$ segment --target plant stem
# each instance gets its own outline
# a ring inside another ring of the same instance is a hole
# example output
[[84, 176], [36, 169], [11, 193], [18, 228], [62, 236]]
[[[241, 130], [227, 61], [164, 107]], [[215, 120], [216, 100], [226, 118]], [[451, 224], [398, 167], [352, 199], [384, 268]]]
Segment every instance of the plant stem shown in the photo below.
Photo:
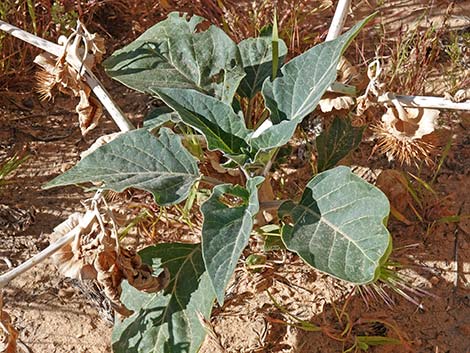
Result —
[[[122, 111], [113, 100], [104, 87], [88, 67], [82, 63], [79, 58], [67, 54], [66, 60], [75, 70], [81, 74], [121, 131], [125, 132], [135, 129], [133, 125], [124, 115]], [[46, 259], [73, 240], [75, 236], [94, 219], [95, 215], [94, 211], [88, 211], [80, 223], [72, 230], [57, 241], [19, 266], [0, 276], [0, 288], [4, 287], [12, 280]], [[0, 20], [0, 30], [4, 31], [57, 57], [63, 56], [65, 48], [61, 46], [38, 37]], [[98, 190], [93, 199], [94, 202], [98, 202], [102, 196], [102, 190]]]
[[326, 37], [325, 41], [330, 41], [336, 39], [341, 33], [343, 28], [347, 13], [349, 9], [351, 4], [351, 0], [339, 0], [335, 13], [328, 31], [327, 37]]
[[413, 96], [395, 95], [391, 95], [386, 93], [378, 98], [378, 103], [391, 102], [394, 98], [401, 104], [405, 106], [411, 107], [445, 109], [466, 110], [470, 110], [470, 101], [458, 102], [454, 102], [448, 99], [442, 97], [426, 96]]
[[[71, 65], [76, 71], [80, 73], [92, 90], [98, 99], [99, 99], [121, 131], [128, 131], [135, 128], [131, 122], [127, 119], [120, 108], [115, 103], [104, 87], [92, 72], [92, 71], [83, 64], [80, 58], [67, 53], [66, 58], [67, 63]], [[0, 20], [0, 30], [4, 31], [22, 40], [55, 56], [59, 57], [64, 54], [64, 47], [41, 38]]]
[[95, 211], [87, 211], [87, 212], [78, 225], [72, 230], [60, 239], [52, 244], [42, 251], [23, 263], [17, 267], [0, 276], [0, 289], [6, 286], [12, 280], [23, 273], [27, 271], [33, 267], [46, 259], [52, 255], [73, 240], [81, 230], [88, 227], [94, 219], [96, 214]]

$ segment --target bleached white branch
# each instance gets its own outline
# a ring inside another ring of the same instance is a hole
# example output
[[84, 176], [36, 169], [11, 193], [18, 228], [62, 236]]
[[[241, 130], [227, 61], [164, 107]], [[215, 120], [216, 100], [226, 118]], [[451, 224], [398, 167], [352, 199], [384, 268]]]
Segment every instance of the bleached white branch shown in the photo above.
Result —
[[339, 0], [335, 13], [329, 28], [327, 36], [325, 41], [330, 41], [336, 39], [342, 32], [346, 17], [349, 10], [351, 4], [351, 0]]
[[388, 93], [381, 95], [378, 99], [379, 103], [391, 102], [395, 99], [402, 105], [408, 107], [432, 108], [437, 109], [465, 110], [470, 110], [470, 102], [469, 100], [461, 102], [455, 102], [449, 99], [443, 97], [427, 96], [418, 96], [396, 95]]
[[[125, 116], [122, 111], [113, 100], [110, 95], [93, 73], [80, 59], [67, 53], [66, 60], [76, 71], [80, 73], [121, 131], [125, 132], [135, 129], [133, 125]], [[45, 249], [17, 267], [0, 276], [0, 288], [5, 287], [12, 280], [46, 259], [72, 241], [83, 228], [86, 228], [95, 217], [95, 211], [88, 211], [78, 225], [68, 233]], [[61, 57], [64, 53], [65, 47], [56, 44], [22, 30], [5, 22], [0, 20], [0, 30], [4, 31], [57, 57]], [[102, 190], [98, 190], [93, 199], [96, 204], [102, 196]]]
[[[126, 118], [122, 111], [113, 100], [110, 95], [101, 83], [96, 77], [91, 70], [84, 65], [80, 59], [67, 53], [66, 60], [75, 70], [81, 74], [96, 96], [115, 122], [121, 131], [128, 131], [135, 128], [131, 122]], [[0, 20], [0, 30], [10, 34], [57, 57], [64, 55], [64, 48], [62, 46], [48, 41]]]
[[17, 267], [0, 276], [0, 289], [6, 286], [13, 279], [27, 271], [41, 262], [48, 258], [63, 247], [69, 243], [84, 229], [88, 227], [94, 219], [96, 215], [94, 211], [88, 211], [77, 226], [72, 230], [60, 239], [52, 244], [42, 251], [23, 263]]

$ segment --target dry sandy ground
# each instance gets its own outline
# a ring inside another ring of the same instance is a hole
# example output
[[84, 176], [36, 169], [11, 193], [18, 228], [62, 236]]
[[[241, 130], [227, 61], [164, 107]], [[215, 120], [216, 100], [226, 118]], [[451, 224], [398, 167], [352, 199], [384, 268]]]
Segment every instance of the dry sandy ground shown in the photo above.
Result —
[[[409, 348], [416, 352], [443, 353], [470, 353], [470, 228], [468, 218], [459, 223], [427, 225], [418, 224], [407, 226], [391, 219], [390, 226], [396, 249], [395, 257], [408, 265], [407, 273], [414, 285], [427, 291], [429, 295], [419, 298], [422, 308], [392, 293], [396, 303], [390, 308], [380, 301], [372, 301], [368, 307], [359, 295], [351, 296], [346, 311], [354, 324], [355, 335], [396, 335], [390, 325], [396, 327], [410, 345], [372, 348], [370, 352], [405, 352]], [[48, 233], [74, 210], [81, 209], [80, 201], [90, 196], [74, 186], [43, 191], [40, 186], [66, 169], [78, 160], [79, 153], [84, 150], [100, 135], [117, 130], [112, 123], [105, 122], [85, 139], [81, 138], [70, 102], [63, 98], [57, 99], [54, 104], [39, 103], [33, 94], [9, 94], [0, 98], [0, 161], [18, 151], [26, 149], [31, 157], [19, 170], [9, 185], [0, 191], [0, 203], [24, 212], [25, 230], [15, 230], [8, 224], [0, 228], [0, 255], [17, 265], [48, 245]], [[344, 346], [321, 332], [310, 332], [282, 324], [286, 318], [267, 295], [266, 288], [284, 308], [297, 317], [329, 329], [342, 330], [346, 321], [339, 322], [333, 308], [342, 308], [351, 288], [311, 269], [291, 254], [273, 253], [268, 256], [267, 264], [271, 267], [260, 273], [250, 273], [241, 267], [236, 273], [228, 291], [226, 303], [223, 308], [215, 308], [212, 321], [218, 342], [207, 339], [201, 352], [283, 352], [288, 353], [341, 352]], [[20, 332], [20, 339], [35, 353], [50, 352], [65, 353], [78, 352], [101, 353], [110, 352], [111, 327], [99, 310], [100, 305], [86, 296], [72, 283], [60, 276], [52, 265], [46, 262], [13, 281], [3, 292], [5, 308], [14, 319], [13, 324]], [[461, 113], [452, 116], [456, 138], [437, 180], [436, 189], [447, 210], [464, 215], [470, 215], [469, 182], [469, 140], [470, 115]], [[149, 101], [141, 96], [128, 95], [127, 90], [120, 88], [111, 91], [134, 122], [139, 122], [148, 109]], [[398, 14], [418, 2], [400, 1], [401, 6], [388, 11], [386, 20], [395, 26], [398, 16], [408, 21], [418, 18], [423, 10], [418, 6], [407, 12], [408, 19]], [[371, 169], [388, 167], [383, 157], [366, 162]], [[364, 154], [358, 153], [351, 158], [354, 164], [365, 163]], [[298, 170], [290, 178], [300, 183], [302, 170]], [[435, 204], [428, 212], [441, 212]], [[1, 262], [0, 271], [8, 268]], [[376, 321], [372, 326], [366, 319]], [[290, 171], [284, 170], [287, 179]], [[372, 147], [366, 143], [364, 149]]]

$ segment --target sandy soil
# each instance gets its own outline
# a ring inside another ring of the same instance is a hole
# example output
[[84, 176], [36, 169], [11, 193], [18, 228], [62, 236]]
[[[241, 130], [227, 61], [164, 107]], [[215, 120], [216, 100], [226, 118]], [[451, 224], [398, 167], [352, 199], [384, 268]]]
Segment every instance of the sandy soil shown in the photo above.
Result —
[[[402, 337], [406, 344], [374, 347], [369, 352], [470, 353], [470, 226], [468, 217], [457, 223], [414, 223], [408, 226], [391, 218], [389, 227], [394, 239], [394, 258], [407, 266], [405, 273], [415, 287], [428, 291], [424, 297], [414, 295], [420, 307], [388, 290], [395, 303], [390, 308], [380, 300], [365, 302], [359, 294], [351, 294], [353, 288], [311, 269], [292, 254], [273, 252], [268, 254], [267, 268], [260, 273], [253, 273], [240, 266], [231, 282], [224, 307], [214, 309], [212, 322], [216, 338], [208, 338], [201, 349], [202, 353], [223, 352], [282, 352], [286, 353], [341, 352], [355, 343], [334, 341], [325, 332], [342, 331], [348, 321], [344, 315], [338, 318], [337, 311], [344, 309], [353, 324], [353, 337], [368, 335]], [[15, 229], [12, 223], [3, 223], [0, 229], [0, 257], [6, 257], [16, 266], [48, 245], [48, 234], [73, 211], [83, 209], [79, 201], [92, 196], [76, 187], [42, 190], [41, 185], [77, 162], [79, 153], [84, 150], [99, 136], [117, 130], [106, 118], [99, 127], [84, 139], [80, 134], [71, 102], [60, 96], [53, 104], [39, 102], [33, 92], [19, 93], [7, 92], [0, 97], [0, 162], [15, 152], [26, 150], [30, 157], [7, 186], [0, 191], [0, 204], [8, 206], [1, 210], [21, 210], [23, 229]], [[77, 285], [62, 277], [50, 263], [46, 262], [13, 281], [3, 292], [6, 310], [11, 314], [22, 341], [33, 353], [54, 352], [59, 353], [80, 352], [99, 353], [110, 352], [111, 326], [100, 303], [83, 293]], [[430, 203], [426, 213], [429, 220], [443, 214], [470, 215], [470, 210], [469, 147], [470, 113], [446, 114], [453, 122], [451, 134], [456, 136], [434, 186], [440, 202]], [[137, 125], [151, 105], [149, 99], [106, 81], [119, 104]], [[289, 160], [281, 172], [286, 181], [292, 180], [285, 192], [295, 195], [307, 178], [308, 164]], [[375, 156], [367, 161], [372, 144], [365, 141], [348, 162], [352, 165], [367, 166], [372, 170], [392, 168], [383, 156]], [[400, 1], [384, 12], [385, 23], [395, 27], [399, 12], [414, 5], [403, 20], [411, 22], [422, 14], [423, 8], [414, 1]], [[311, 332], [284, 324], [290, 320], [273, 302], [266, 291], [290, 314], [321, 327], [323, 332]], [[254, 238], [246, 254], [259, 250], [259, 244]], [[441, 9], [446, 9], [447, 2], [435, 3]], [[432, 170], [424, 170], [423, 177], [430, 177]], [[7, 271], [7, 265], [1, 262], [0, 271]], [[443, 11], [435, 11], [437, 20]]]

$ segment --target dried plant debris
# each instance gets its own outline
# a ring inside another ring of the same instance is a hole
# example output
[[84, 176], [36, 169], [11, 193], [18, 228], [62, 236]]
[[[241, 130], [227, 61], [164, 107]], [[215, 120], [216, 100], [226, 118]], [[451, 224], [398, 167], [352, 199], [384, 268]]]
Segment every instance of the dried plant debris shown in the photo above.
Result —
[[[355, 104], [355, 100], [353, 97], [339, 93], [331, 92], [327, 92], [322, 98], [319, 102], [320, 110], [325, 113], [330, 112], [334, 110], [346, 110], [351, 108]], [[337, 72], [337, 81], [341, 83], [346, 84], [357, 81], [359, 76], [356, 68], [345, 58], [341, 57], [338, 67]]]
[[[103, 113], [102, 108], [98, 100], [90, 96], [91, 90], [89, 86], [83, 81], [79, 73], [65, 61], [65, 56], [74, 56], [80, 60], [84, 67], [91, 70], [97, 63], [101, 62], [104, 52], [105, 54], [104, 40], [96, 34], [91, 34], [81, 25], [82, 34], [73, 34], [68, 38], [63, 37], [59, 38], [59, 44], [64, 47], [64, 55], [58, 59], [48, 53], [42, 53], [35, 58], [34, 62], [43, 68], [37, 73], [38, 89], [42, 100], [52, 99], [54, 88], [67, 95], [80, 98], [76, 108], [78, 115], [80, 128], [83, 136], [85, 135], [96, 126]], [[75, 38], [72, 43], [71, 38]]]
[[34, 222], [34, 209], [27, 210], [2, 204], [0, 204], [0, 234], [11, 235], [23, 232]]
[[3, 309], [3, 300], [0, 295], [0, 353], [17, 353], [17, 343], [19, 332], [12, 326], [10, 317]]
[[207, 159], [208, 159], [211, 165], [211, 166], [217, 173], [224, 174], [228, 173], [231, 176], [239, 176], [241, 172], [237, 169], [231, 168], [227, 168], [223, 166], [223, 160], [222, 154], [215, 151], [210, 151], [208, 150], [204, 152]]
[[437, 121], [440, 111], [435, 109], [419, 108], [401, 108], [400, 112], [394, 107], [389, 107], [386, 112], [382, 117], [381, 122], [373, 128], [376, 134], [378, 141], [377, 146], [380, 152], [386, 154], [389, 160], [396, 160], [401, 164], [407, 164], [416, 163], [423, 161], [427, 164], [433, 164], [430, 155], [434, 149], [434, 145], [430, 143], [430, 136], [435, 130], [437, 125]]
[[103, 291], [111, 302], [115, 311], [126, 317], [132, 313], [120, 303], [121, 286], [122, 280], [126, 280], [137, 289], [147, 292], [156, 292], [166, 286], [167, 276], [165, 272], [157, 278], [152, 275], [152, 269], [141, 261], [140, 257], [135, 251], [122, 248], [119, 243], [115, 224], [105, 216], [93, 211], [88, 211], [84, 214], [78, 213], [72, 214], [68, 219], [54, 229], [51, 240], [55, 241], [71, 231], [76, 232], [75, 239], [53, 255], [53, 260], [61, 273], [70, 278], [82, 280], [95, 280], [103, 287]]
[[376, 182], [376, 186], [384, 192], [390, 202], [391, 212], [398, 220], [408, 225], [412, 223], [409, 219], [413, 216], [411, 210], [414, 209], [413, 200], [408, 185], [408, 181], [404, 175], [399, 171], [391, 169], [387, 169], [382, 171], [379, 175]]
[[327, 92], [320, 101], [319, 104], [321, 111], [325, 113], [330, 112], [334, 110], [343, 110], [351, 108], [355, 102], [354, 98], [350, 96], [344, 96], [340, 95], [339, 97], [337, 93]]

